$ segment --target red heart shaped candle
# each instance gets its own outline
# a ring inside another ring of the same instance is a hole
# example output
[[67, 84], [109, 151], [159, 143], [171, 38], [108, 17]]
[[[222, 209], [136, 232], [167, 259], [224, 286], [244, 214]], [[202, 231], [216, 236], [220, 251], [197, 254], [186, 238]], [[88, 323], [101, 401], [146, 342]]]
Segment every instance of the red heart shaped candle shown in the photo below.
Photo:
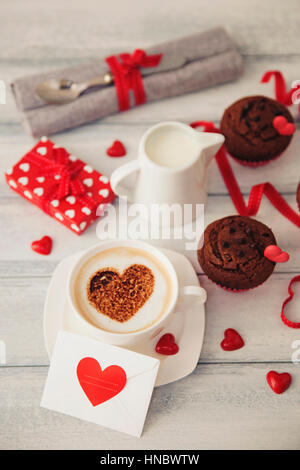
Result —
[[106, 152], [108, 156], [113, 157], [121, 157], [125, 155], [126, 155], [126, 150], [122, 142], [118, 140], [115, 140], [111, 147], [108, 148]]
[[85, 394], [93, 406], [96, 406], [112, 398], [121, 392], [124, 387], [125, 387], [127, 378], [124, 369], [121, 367], [116, 365], [112, 365], [103, 370], [101, 368], [100, 363], [95, 359], [90, 357], [86, 357], [81, 359], [77, 367], [77, 374], [78, 380]]
[[266, 377], [268, 383], [270, 387], [276, 394], [280, 394], [286, 391], [289, 387], [291, 383], [292, 379], [291, 375], [288, 373], [278, 373], [275, 371], [269, 371]]
[[47, 255], [51, 253], [52, 247], [52, 239], [48, 236], [44, 236], [39, 240], [33, 241], [31, 245], [32, 250], [38, 253], [43, 255]]
[[166, 333], [168, 334], [165, 334], [161, 337], [156, 345], [155, 350], [157, 353], [165, 355], [174, 355], [178, 353], [179, 349], [179, 348], [175, 341], [174, 335], [170, 333]]
[[233, 351], [242, 348], [244, 345], [244, 340], [236, 330], [231, 328], [229, 328], [225, 330], [224, 334], [224, 338], [220, 344], [223, 350], [228, 351]]

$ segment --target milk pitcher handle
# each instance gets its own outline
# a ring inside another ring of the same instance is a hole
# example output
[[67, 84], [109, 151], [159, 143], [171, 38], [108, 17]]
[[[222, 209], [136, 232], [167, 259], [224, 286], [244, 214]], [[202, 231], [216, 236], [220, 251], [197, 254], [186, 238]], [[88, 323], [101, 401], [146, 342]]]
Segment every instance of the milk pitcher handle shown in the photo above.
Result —
[[140, 162], [136, 159], [129, 162], [114, 170], [110, 178], [110, 182], [113, 192], [117, 195], [121, 197], [127, 197], [130, 202], [132, 199], [132, 189], [125, 187], [120, 183], [127, 177], [140, 169]]

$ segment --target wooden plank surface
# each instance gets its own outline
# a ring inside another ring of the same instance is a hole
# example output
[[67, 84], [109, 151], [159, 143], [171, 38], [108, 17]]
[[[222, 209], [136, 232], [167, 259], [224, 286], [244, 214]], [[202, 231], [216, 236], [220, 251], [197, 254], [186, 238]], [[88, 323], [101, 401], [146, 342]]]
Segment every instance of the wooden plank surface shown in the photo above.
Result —
[[[203, 275], [199, 276], [200, 283], [207, 290], [208, 298], [206, 306], [206, 331], [203, 348], [200, 359], [200, 363], [252, 362], [289, 362], [294, 351], [291, 344], [296, 340], [300, 340], [300, 333], [283, 325], [280, 319], [280, 306], [283, 300], [287, 295], [287, 290], [290, 274], [276, 274], [262, 287], [255, 291], [233, 294], [222, 290]], [[0, 288], [0, 339], [4, 340], [6, 345], [6, 366], [48, 365], [49, 361], [44, 345], [42, 316], [45, 297], [50, 277], [32, 277], [2, 278]], [[224, 330], [230, 327], [235, 328], [243, 335], [246, 345], [243, 349], [230, 353], [223, 351], [219, 345], [223, 337]], [[297, 319], [297, 303], [291, 305], [287, 310], [290, 319]], [[295, 292], [300, 296], [300, 286], [295, 286]]]
[[[295, 366], [288, 364], [228, 364], [204, 365], [200, 364], [192, 375], [175, 383], [155, 389], [153, 395], [143, 434], [140, 440], [67, 416], [40, 408], [39, 405], [47, 372], [46, 367], [0, 368], [0, 391], [1, 409], [0, 448], [37, 449], [172, 449], [292, 449], [299, 448], [300, 443], [299, 430], [300, 409], [299, 386], [299, 374], [295, 374]], [[294, 382], [288, 392], [278, 397], [265, 384], [265, 375], [271, 369], [291, 372], [294, 378]]]
[[[291, 253], [289, 264], [277, 266], [275, 274], [260, 288], [241, 294], [225, 292], [206, 279], [198, 266], [195, 250], [187, 253], [183, 241], [160, 242], [164, 246], [185, 253], [192, 262], [208, 295], [205, 339], [199, 365], [192, 375], [180, 381], [155, 390], [142, 439], [138, 440], [66, 416], [40, 409], [39, 404], [47, 372], [48, 358], [43, 344], [42, 313], [45, 294], [54, 268], [63, 258], [97, 242], [95, 224], [83, 236], [77, 237], [12, 192], [2, 178], [0, 182], [0, 339], [6, 343], [7, 363], [0, 365], [0, 448], [53, 448], [182, 449], [213, 448], [299, 449], [299, 389], [300, 365], [292, 363], [293, 341], [300, 340], [300, 333], [284, 326], [280, 320], [280, 305], [286, 296], [289, 279], [300, 271], [299, 230], [286, 220], [264, 199], [258, 218], [273, 228], [279, 245]], [[188, 123], [197, 119], [211, 120], [218, 124], [224, 108], [240, 97], [250, 94], [274, 95], [272, 83], [265, 85], [259, 84], [262, 74], [269, 69], [281, 69], [289, 83], [299, 78], [299, 0], [274, 0], [242, 2], [238, 0], [217, 1], [172, 0], [143, 2], [137, 0], [101, 2], [93, 0], [71, 2], [54, 0], [44, 8], [38, 0], [26, 0], [26, 6], [15, 0], [3, 0], [1, 4], [1, 39], [0, 78], [8, 85], [16, 77], [85, 61], [97, 56], [147, 46], [224, 24], [236, 41], [245, 61], [245, 72], [239, 81], [197, 93], [155, 103], [113, 116], [99, 122], [53, 136], [54, 140], [108, 175], [120, 164], [136, 157], [139, 138], [149, 126], [161, 120], [179, 120]], [[299, 179], [299, 157], [300, 139], [298, 130], [285, 156], [255, 171], [231, 162], [246, 200], [252, 185], [270, 180], [296, 210], [295, 190]], [[6, 105], [0, 105], [0, 168], [1, 174], [35, 143], [22, 129], [12, 96], [8, 92]], [[236, 212], [214, 162], [209, 170], [208, 185], [209, 198], [205, 209], [205, 223]], [[265, 384], [265, 374], [271, 369], [290, 372], [293, 376], [293, 384], [289, 391], [278, 398]], [[224, 330], [229, 327], [237, 328], [245, 338], [246, 348], [226, 354], [219, 346]], [[43, 258], [30, 250], [30, 242], [46, 232], [54, 238], [54, 249], [50, 257]], [[116, 137], [124, 141], [129, 154], [121, 161], [107, 158], [104, 151]], [[299, 318], [299, 300], [287, 309], [291, 318]], [[299, 299], [300, 285], [294, 288]], [[297, 109], [293, 106], [292, 113], [297, 117]]]

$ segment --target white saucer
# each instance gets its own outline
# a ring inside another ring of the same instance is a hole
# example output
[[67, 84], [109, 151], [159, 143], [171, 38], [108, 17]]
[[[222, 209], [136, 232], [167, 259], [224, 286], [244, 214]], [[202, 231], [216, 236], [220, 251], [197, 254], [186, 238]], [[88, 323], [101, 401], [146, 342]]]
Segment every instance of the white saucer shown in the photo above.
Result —
[[[187, 296], [178, 302], [173, 319], [157, 338], [151, 339], [145, 343], [136, 345], [130, 349], [159, 359], [161, 363], [155, 386], [163, 385], [180, 379], [190, 374], [197, 365], [203, 343], [205, 323], [205, 312], [204, 305], [193, 296]], [[66, 297], [68, 273], [75, 261], [81, 253], [77, 253], [65, 259], [56, 267], [48, 289], [44, 309], [44, 336], [47, 353], [50, 359], [55, 343], [57, 334], [60, 329], [85, 336], [90, 336], [81, 322], [74, 315]], [[186, 257], [173, 251], [161, 249], [174, 265], [178, 276], [180, 286], [191, 285], [200, 285], [193, 267]], [[155, 352], [155, 346], [159, 337], [166, 333], [173, 333], [180, 350], [176, 355], [168, 356], [160, 355]]]

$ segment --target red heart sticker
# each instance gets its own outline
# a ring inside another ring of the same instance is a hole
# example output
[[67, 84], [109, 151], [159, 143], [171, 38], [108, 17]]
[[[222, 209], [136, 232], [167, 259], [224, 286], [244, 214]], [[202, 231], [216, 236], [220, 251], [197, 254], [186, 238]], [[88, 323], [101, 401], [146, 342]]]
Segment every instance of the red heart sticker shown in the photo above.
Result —
[[155, 350], [158, 354], [167, 355], [174, 355], [178, 353], [179, 349], [179, 348], [175, 341], [174, 335], [170, 333], [167, 333], [162, 336], [159, 340], [156, 345]]
[[52, 247], [52, 239], [48, 236], [44, 236], [39, 240], [33, 241], [31, 245], [32, 250], [38, 253], [43, 255], [47, 255], [51, 253]]
[[244, 345], [244, 341], [242, 337], [240, 335], [235, 329], [230, 328], [225, 330], [224, 334], [224, 338], [220, 344], [223, 350], [228, 351], [233, 351], [242, 348]]
[[269, 245], [265, 248], [264, 252], [264, 256], [270, 260], [274, 262], [284, 263], [288, 261], [290, 257], [288, 253], [283, 251], [282, 251], [280, 247], [276, 245]]
[[93, 406], [96, 406], [112, 398], [120, 393], [125, 386], [127, 378], [124, 370], [122, 367], [115, 365], [110, 366], [103, 370], [101, 368], [100, 363], [95, 359], [90, 357], [86, 357], [81, 359], [77, 367], [77, 374], [78, 380], [85, 394]]
[[266, 377], [268, 383], [270, 387], [276, 394], [280, 394], [286, 391], [289, 387], [291, 383], [292, 379], [291, 375], [288, 373], [278, 373], [275, 371], [269, 371]]
[[294, 124], [287, 121], [287, 119], [283, 116], [276, 116], [273, 120], [273, 126], [277, 131], [280, 135], [286, 136], [294, 134], [296, 130], [296, 128]]
[[125, 155], [126, 155], [126, 150], [122, 142], [117, 140], [112, 144], [112, 146], [108, 148], [106, 152], [108, 156], [113, 157], [121, 157]]

